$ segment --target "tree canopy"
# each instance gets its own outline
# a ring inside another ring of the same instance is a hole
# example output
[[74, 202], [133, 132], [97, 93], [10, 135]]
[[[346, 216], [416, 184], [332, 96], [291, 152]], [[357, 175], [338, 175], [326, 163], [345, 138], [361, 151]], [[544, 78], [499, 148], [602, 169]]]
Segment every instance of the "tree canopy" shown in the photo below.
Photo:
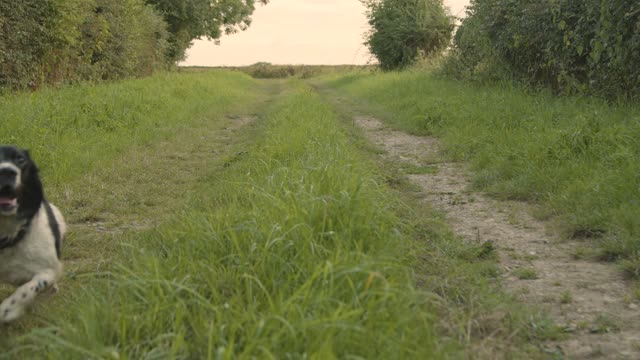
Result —
[[454, 26], [453, 19], [448, 13], [441, 0], [361, 0], [368, 10], [367, 15], [372, 29], [367, 35], [366, 44], [371, 52], [378, 60], [382, 68], [386, 70], [400, 69], [412, 64], [417, 60], [419, 55], [428, 56], [445, 48], [449, 43]]
[[204, 37], [210, 39], [217, 40], [223, 35], [247, 29], [251, 22], [251, 16], [255, 8], [256, 3], [267, 4], [269, 0], [146, 0], [148, 4], [152, 4], [164, 17], [171, 35], [170, 40], [170, 48], [167, 57], [175, 62], [183, 59], [186, 51], [191, 44], [192, 40]]

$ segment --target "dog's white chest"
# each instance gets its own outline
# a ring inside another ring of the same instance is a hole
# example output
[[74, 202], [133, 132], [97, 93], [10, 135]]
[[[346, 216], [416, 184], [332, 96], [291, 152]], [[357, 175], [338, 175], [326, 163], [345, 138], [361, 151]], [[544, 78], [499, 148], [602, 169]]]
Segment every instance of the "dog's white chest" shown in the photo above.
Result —
[[15, 219], [15, 217], [6, 217], [0, 216], [0, 238], [7, 236], [14, 237], [19, 232], [21, 228], [24, 223], [18, 223]]
[[0, 250], [0, 282], [12, 284], [16, 286], [26, 282], [34, 276], [37, 272], [35, 268], [37, 264], [30, 261], [28, 256], [15, 248]]
[[39, 211], [32, 221], [30, 226], [23, 239], [17, 244], [11, 247], [0, 250], [0, 282], [18, 285], [26, 282], [38, 273], [48, 269], [53, 269], [56, 273], [61, 271], [61, 265], [57, 257], [54, 244], [55, 240], [50, 232], [43, 212]]

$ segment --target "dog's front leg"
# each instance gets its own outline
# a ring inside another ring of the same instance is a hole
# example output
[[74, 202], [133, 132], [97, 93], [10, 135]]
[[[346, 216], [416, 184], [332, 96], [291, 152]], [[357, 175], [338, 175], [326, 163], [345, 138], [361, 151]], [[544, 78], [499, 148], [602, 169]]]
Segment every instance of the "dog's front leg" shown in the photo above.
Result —
[[9, 297], [4, 300], [0, 305], [0, 323], [5, 323], [14, 320], [22, 315], [27, 306], [31, 304], [36, 299], [37, 295], [43, 292], [51, 287], [55, 287], [56, 276], [54, 272], [44, 272], [36, 275], [33, 279], [17, 288], [15, 292]]

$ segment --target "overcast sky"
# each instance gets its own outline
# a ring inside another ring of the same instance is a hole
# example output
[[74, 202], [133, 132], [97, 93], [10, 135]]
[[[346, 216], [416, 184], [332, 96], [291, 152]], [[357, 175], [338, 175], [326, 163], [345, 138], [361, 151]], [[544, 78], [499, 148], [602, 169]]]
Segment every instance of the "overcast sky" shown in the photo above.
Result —
[[[363, 35], [368, 28], [365, 10], [359, 0], [271, 0], [267, 6], [258, 6], [253, 15], [253, 22], [248, 30], [221, 38], [221, 45], [215, 45], [212, 41], [197, 40], [187, 52], [187, 60], [180, 65], [193, 66], [241, 66], [263, 61], [278, 64], [364, 64], [371, 58], [363, 42]], [[470, 0], [444, 0], [445, 5], [450, 7], [454, 15], [460, 16], [464, 15], [464, 8]]]

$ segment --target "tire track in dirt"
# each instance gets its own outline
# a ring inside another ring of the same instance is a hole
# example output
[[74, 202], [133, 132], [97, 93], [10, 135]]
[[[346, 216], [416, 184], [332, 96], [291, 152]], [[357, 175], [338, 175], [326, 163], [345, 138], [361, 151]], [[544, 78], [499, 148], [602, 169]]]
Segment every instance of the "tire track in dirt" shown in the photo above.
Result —
[[424, 200], [446, 214], [447, 220], [454, 232], [468, 241], [479, 242], [492, 241], [499, 254], [500, 264], [504, 269], [503, 282], [505, 289], [525, 304], [539, 308], [558, 325], [562, 327], [566, 336], [562, 340], [545, 343], [543, 351], [552, 359], [640, 359], [640, 309], [620, 271], [611, 265], [576, 258], [574, 254], [581, 243], [564, 239], [546, 230], [544, 223], [533, 218], [526, 203], [507, 201], [497, 201], [483, 194], [471, 191], [468, 173], [463, 164], [442, 162], [439, 152], [440, 145], [436, 138], [415, 136], [386, 128], [379, 119], [357, 115], [353, 121], [362, 129], [368, 139], [385, 150], [384, 156], [416, 166], [434, 166], [434, 173], [407, 176], [424, 190]]

